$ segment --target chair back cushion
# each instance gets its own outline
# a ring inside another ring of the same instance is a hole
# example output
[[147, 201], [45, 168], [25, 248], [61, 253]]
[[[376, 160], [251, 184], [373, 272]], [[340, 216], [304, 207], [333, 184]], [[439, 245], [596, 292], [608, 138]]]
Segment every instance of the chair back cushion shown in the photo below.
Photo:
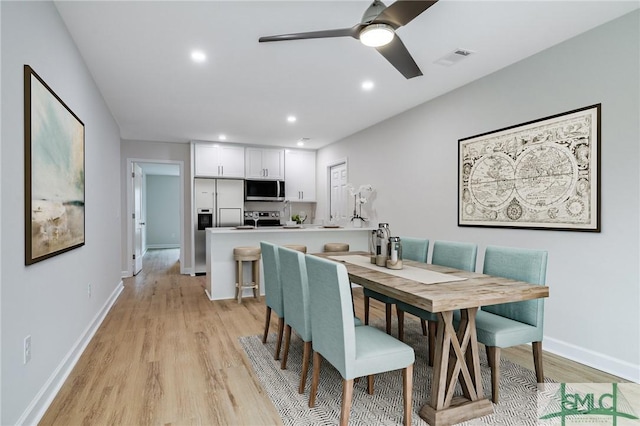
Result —
[[[544, 285], [546, 281], [547, 251], [505, 247], [487, 246], [485, 253], [483, 272], [484, 274], [508, 278], [533, 284]], [[525, 301], [486, 306], [480, 308], [485, 311], [534, 326], [543, 327], [544, 298]]]
[[309, 295], [308, 280], [305, 259], [305, 255], [301, 252], [291, 249], [283, 247], [278, 247], [278, 254], [280, 265], [280, 280], [282, 284], [283, 299], [285, 322], [292, 327], [305, 342], [311, 341], [311, 329], [309, 303]]
[[355, 360], [355, 328], [353, 315], [351, 289], [346, 268], [342, 264], [310, 255], [305, 256], [306, 261], [310, 298], [312, 341], [313, 350], [318, 352], [339, 371], [342, 377], [347, 377], [347, 369], [353, 369], [352, 365]]
[[475, 272], [476, 268], [477, 248], [477, 244], [459, 242], [439, 241], [435, 241], [433, 247], [432, 264], [449, 267], [472, 272]]
[[429, 239], [422, 239], [410, 237], [400, 237], [402, 246], [402, 255], [403, 259], [417, 261], [425, 263], [427, 262], [427, 258], [429, 243]]
[[278, 253], [277, 246], [267, 242], [263, 241], [260, 243], [261, 247], [263, 268], [263, 273], [265, 292], [265, 299], [266, 305], [270, 307], [280, 318], [284, 318], [284, 313], [282, 287], [280, 279]]

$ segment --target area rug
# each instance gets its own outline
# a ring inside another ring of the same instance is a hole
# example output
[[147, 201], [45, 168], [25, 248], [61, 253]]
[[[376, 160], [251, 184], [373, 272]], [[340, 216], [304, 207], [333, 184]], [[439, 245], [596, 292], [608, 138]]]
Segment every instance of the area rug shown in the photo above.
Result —
[[[298, 390], [302, 356], [302, 341], [292, 333], [289, 356], [286, 370], [280, 370], [280, 362], [273, 359], [276, 338], [274, 334], [270, 334], [266, 344], [262, 344], [260, 336], [240, 337], [240, 341], [262, 386], [278, 411], [285, 425], [334, 425], [339, 423], [342, 388], [342, 379], [338, 372], [326, 361], [322, 362], [316, 405], [313, 409], [308, 407], [312, 367], [310, 367], [305, 393], [299, 395]], [[538, 425], [537, 398], [537, 386], [535, 372], [503, 359], [500, 366], [500, 403], [493, 405], [495, 413], [463, 423], [463, 425]], [[366, 393], [366, 379], [355, 384], [349, 425], [389, 425], [402, 424], [403, 417], [402, 398], [402, 379], [400, 370], [376, 375], [374, 396]], [[428, 425], [419, 417], [418, 412], [429, 396], [432, 370], [427, 363], [427, 338], [422, 335], [419, 321], [405, 321], [405, 341], [414, 348], [416, 356], [414, 368], [412, 425]], [[482, 382], [485, 395], [490, 395], [490, 372], [483, 349], [480, 353]], [[377, 321], [374, 325], [382, 329], [383, 324]], [[456, 394], [462, 394], [458, 388]]]

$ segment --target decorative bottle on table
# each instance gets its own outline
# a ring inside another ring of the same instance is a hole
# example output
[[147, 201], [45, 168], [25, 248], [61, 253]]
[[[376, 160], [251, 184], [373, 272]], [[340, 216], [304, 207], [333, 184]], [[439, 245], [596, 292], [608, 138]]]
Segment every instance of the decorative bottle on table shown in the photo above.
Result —
[[403, 268], [402, 257], [402, 247], [400, 237], [390, 237], [388, 244], [388, 250], [389, 256], [386, 262], [386, 267], [390, 269], [398, 269], [398, 270]]
[[388, 257], [388, 243], [390, 235], [391, 235], [389, 225], [388, 223], [379, 223], [379, 227], [377, 231], [376, 263], [377, 266], [386, 266], [386, 261]]

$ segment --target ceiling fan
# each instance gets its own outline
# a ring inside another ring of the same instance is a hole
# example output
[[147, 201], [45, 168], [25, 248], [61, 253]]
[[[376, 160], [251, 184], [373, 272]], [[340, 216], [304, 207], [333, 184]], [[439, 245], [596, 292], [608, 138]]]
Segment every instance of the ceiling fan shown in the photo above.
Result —
[[341, 37], [351, 37], [360, 40], [363, 44], [373, 47], [384, 57], [401, 73], [408, 79], [422, 75], [421, 71], [401, 40], [394, 31], [400, 27], [405, 25], [438, 1], [436, 0], [431, 1], [409, 0], [398, 0], [387, 7], [379, 0], [374, 0], [372, 4], [367, 8], [362, 18], [361, 22], [350, 28], [337, 29], [260, 37], [258, 42], [266, 42], [305, 39]]

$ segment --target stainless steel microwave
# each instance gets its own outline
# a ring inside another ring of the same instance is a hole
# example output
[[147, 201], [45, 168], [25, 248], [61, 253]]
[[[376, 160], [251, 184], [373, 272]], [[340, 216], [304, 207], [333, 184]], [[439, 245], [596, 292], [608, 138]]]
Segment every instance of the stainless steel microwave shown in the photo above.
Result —
[[281, 180], [245, 180], [245, 201], [285, 201], [285, 182]]

